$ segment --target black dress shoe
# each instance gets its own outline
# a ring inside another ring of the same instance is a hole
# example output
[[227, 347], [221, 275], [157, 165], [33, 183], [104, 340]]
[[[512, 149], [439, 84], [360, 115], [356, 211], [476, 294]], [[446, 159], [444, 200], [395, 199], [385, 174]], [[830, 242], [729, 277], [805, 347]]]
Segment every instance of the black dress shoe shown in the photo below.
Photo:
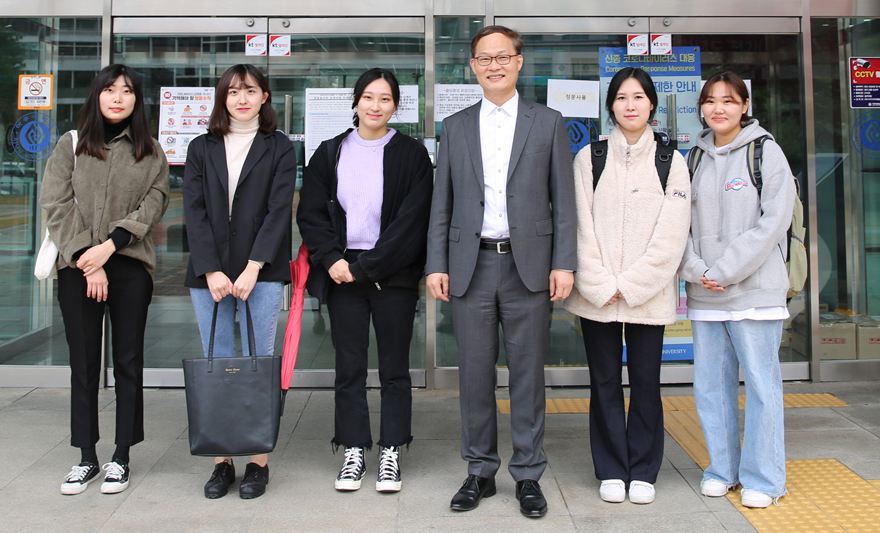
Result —
[[204, 488], [205, 497], [211, 499], [221, 498], [227, 494], [229, 486], [234, 482], [235, 476], [235, 471], [233, 463], [222, 462], [215, 465], [214, 471]]
[[484, 497], [488, 498], [496, 494], [496, 486], [494, 478], [486, 478], [475, 475], [468, 475], [462, 486], [453, 498], [450, 505], [451, 509], [457, 511], [469, 511], [475, 509], [479, 504], [480, 499]]
[[254, 463], [247, 463], [245, 473], [239, 488], [240, 497], [243, 499], [251, 499], [256, 498], [264, 494], [269, 480], [269, 470], [268, 465], [262, 467]]
[[546, 514], [548, 509], [546, 500], [537, 481], [533, 480], [523, 480], [516, 483], [516, 496], [520, 503], [520, 511], [524, 516], [532, 518], [542, 517]]

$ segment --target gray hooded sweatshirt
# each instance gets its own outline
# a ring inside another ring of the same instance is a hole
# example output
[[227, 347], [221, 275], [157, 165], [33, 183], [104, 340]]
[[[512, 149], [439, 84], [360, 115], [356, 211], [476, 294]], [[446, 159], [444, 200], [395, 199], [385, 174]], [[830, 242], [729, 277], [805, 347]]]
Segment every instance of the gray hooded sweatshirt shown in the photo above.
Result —
[[[749, 176], [747, 146], [750, 141], [768, 133], [752, 118], [729, 146], [716, 151], [713, 131], [707, 128], [697, 136], [697, 145], [705, 151], [692, 181], [691, 228], [679, 273], [687, 282], [688, 307], [694, 309], [730, 311], [740, 311], [758, 307], [785, 306], [789, 282], [784, 259], [787, 246], [787, 231], [791, 222], [795, 190], [792, 173], [783, 152], [772, 138], [764, 143], [762, 175], [763, 186], [760, 197]], [[724, 287], [726, 291], [709, 291], [701, 286], [700, 277], [704, 276]]]

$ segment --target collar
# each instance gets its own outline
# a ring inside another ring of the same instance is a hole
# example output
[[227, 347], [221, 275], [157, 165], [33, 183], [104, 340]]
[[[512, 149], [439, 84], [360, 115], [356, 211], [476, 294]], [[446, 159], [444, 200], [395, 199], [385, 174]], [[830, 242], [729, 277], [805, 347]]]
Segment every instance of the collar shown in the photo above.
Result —
[[500, 106], [498, 106], [484, 98], [481, 101], [480, 114], [481, 118], [486, 117], [497, 108], [500, 108], [511, 117], [516, 118], [517, 114], [519, 99], [518, 90], [514, 94], [510, 99]]
[[625, 136], [618, 125], [614, 126], [609, 142], [614, 148], [615, 154], [619, 157], [626, 158], [628, 149], [631, 156], [638, 157], [645, 153], [649, 152], [654, 144], [654, 133], [651, 127], [647, 126], [637, 142], [633, 145], [628, 145], [627, 140]]

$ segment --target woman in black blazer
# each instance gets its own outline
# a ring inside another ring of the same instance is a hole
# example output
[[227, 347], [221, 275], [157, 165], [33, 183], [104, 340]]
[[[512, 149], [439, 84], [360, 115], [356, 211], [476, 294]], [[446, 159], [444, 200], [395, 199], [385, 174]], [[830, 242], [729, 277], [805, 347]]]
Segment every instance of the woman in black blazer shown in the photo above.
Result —
[[[185, 283], [190, 290], [199, 325], [204, 351], [208, 352], [214, 303], [218, 304], [217, 326], [214, 342], [214, 357], [230, 357], [235, 355], [233, 332], [236, 309], [239, 309], [243, 354], [248, 356], [248, 335], [242, 302], [247, 301], [252, 315], [257, 355], [272, 355], [278, 316], [282, 302], [284, 284], [290, 282], [292, 206], [296, 175], [296, 155], [287, 137], [276, 130], [277, 120], [271, 105], [271, 94], [265, 76], [253, 65], [244, 64], [231, 67], [222, 76], [218, 84], [208, 133], [193, 140], [188, 149], [184, 186], [184, 206], [190, 257]], [[267, 454], [252, 457], [240, 486], [240, 497], [247, 499], [261, 497], [268, 482]], [[236, 476], [231, 457], [216, 457], [214, 472], [205, 487], [205, 496], [212, 499], [224, 496]]]

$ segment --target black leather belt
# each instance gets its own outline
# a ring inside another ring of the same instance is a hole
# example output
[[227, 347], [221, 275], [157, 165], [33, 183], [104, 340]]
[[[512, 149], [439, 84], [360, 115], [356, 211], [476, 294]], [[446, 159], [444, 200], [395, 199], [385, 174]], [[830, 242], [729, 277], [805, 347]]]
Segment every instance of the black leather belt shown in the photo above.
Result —
[[480, 240], [480, 248], [482, 249], [493, 250], [500, 254], [508, 254], [512, 252], [511, 244], [509, 240], [503, 241], [496, 241]]

